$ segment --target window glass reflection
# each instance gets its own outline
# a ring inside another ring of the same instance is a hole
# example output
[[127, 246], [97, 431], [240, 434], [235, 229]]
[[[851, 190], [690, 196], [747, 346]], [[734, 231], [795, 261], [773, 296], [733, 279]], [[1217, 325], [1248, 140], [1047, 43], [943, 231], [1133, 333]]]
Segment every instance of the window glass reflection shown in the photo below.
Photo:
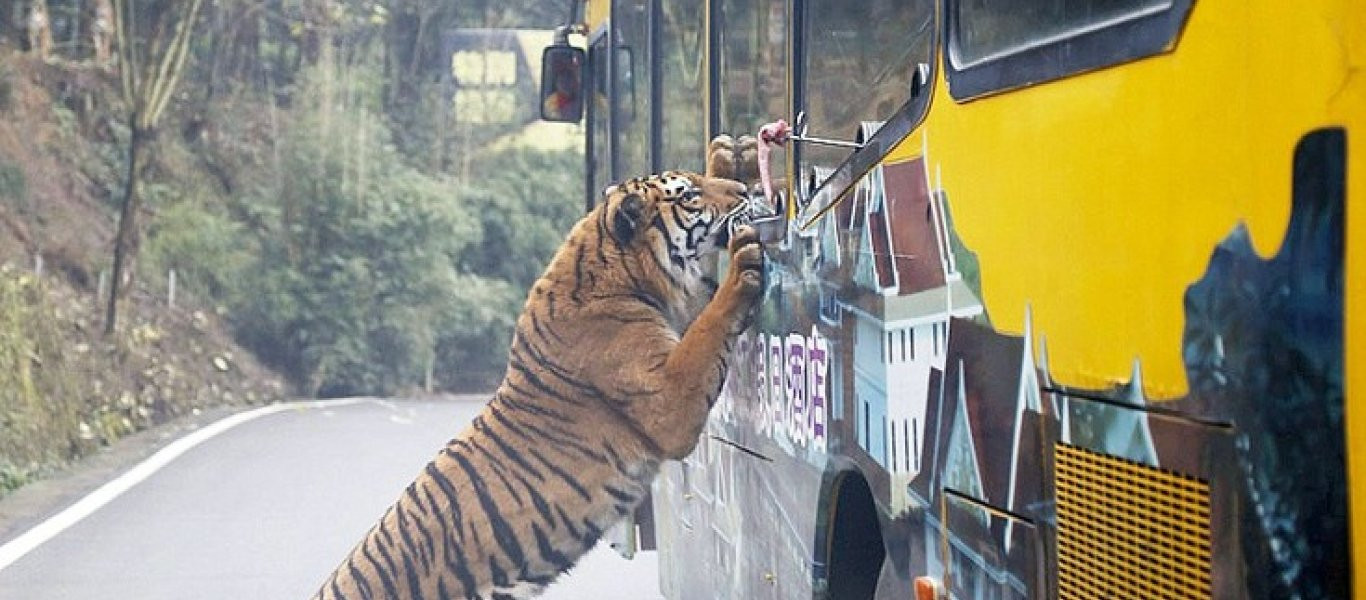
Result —
[[702, 171], [704, 167], [706, 113], [703, 98], [705, 86], [705, 0], [661, 0], [661, 63], [663, 119], [661, 137], [663, 168]]
[[[806, 5], [803, 59], [805, 74], [803, 101], [811, 135], [853, 141], [862, 122], [886, 121], [909, 99], [912, 77], [918, 63], [931, 63], [934, 6], [932, 0], [810, 0]], [[850, 153], [850, 149], [805, 145], [802, 149], [802, 165], [838, 166]]]
[[952, 55], [954, 65], [960, 68], [1082, 33], [1111, 24], [1166, 9], [1171, 5], [1170, 0], [965, 0], [953, 3], [958, 16]]
[[616, 34], [616, 95], [615, 108], [617, 112], [616, 157], [618, 167], [613, 179], [622, 180], [649, 173], [651, 169], [650, 150], [650, 74], [648, 0], [617, 0], [614, 4], [612, 21]]
[[[720, 73], [719, 111], [721, 131], [735, 135], [754, 134], [762, 124], [782, 118], [790, 119], [787, 77], [787, 35], [789, 18], [786, 0], [721, 0]], [[774, 153], [772, 167], [775, 178], [783, 175], [785, 162], [780, 153]]]

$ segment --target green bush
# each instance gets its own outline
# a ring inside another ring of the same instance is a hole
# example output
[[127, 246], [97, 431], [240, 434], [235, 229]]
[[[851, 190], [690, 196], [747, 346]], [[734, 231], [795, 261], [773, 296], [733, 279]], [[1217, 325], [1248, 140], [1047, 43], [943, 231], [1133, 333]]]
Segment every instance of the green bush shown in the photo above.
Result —
[[0, 112], [9, 112], [13, 106], [14, 86], [12, 79], [13, 75], [9, 68], [4, 65], [0, 65]]
[[268, 230], [261, 240], [261, 253], [242, 280], [249, 291], [233, 314], [240, 336], [272, 363], [280, 367], [306, 392], [324, 395], [385, 394], [422, 382], [426, 366], [432, 362], [438, 335], [431, 325], [458, 295], [455, 258], [479, 239], [478, 223], [457, 203], [455, 182], [423, 174], [405, 165], [393, 148], [383, 143], [389, 136], [381, 120], [365, 109], [353, 107], [330, 112], [323, 104], [302, 108], [281, 143], [281, 190], [255, 203], [273, 207], [257, 213], [266, 217]]
[[295, 105], [280, 114], [280, 134], [263, 166], [274, 171], [244, 176], [234, 198], [218, 200], [208, 190], [188, 195], [149, 193], [149, 206], [158, 206], [158, 217], [151, 222], [143, 260], [149, 279], [164, 280], [167, 268], [175, 268], [186, 289], [227, 307], [238, 339], [294, 382], [301, 392], [318, 395], [391, 394], [432, 382], [446, 389], [487, 388], [501, 378], [512, 330], [529, 286], [542, 271], [581, 209], [582, 154], [512, 149], [473, 158], [472, 181], [464, 182], [432, 172], [432, 157], [406, 155], [398, 151], [388, 122], [380, 115], [374, 76], [361, 72], [330, 78], [317, 70], [303, 74], [291, 95]]
[[16, 488], [30, 478], [41, 464], [59, 463], [69, 457], [60, 454], [65, 451], [75, 454], [85, 442], [78, 435], [80, 397], [67, 366], [57, 318], [40, 279], [4, 264], [0, 269], [0, 458], [0, 496], [8, 488]]
[[155, 282], [159, 290], [171, 268], [176, 271], [178, 291], [217, 305], [234, 306], [242, 301], [241, 295], [249, 292], [240, 285], [255, 256], [255, 243], [241, 224], [196, 201], [180, 201], [162, 209], [149, 225], [141, 262], [144, 281]]
[[467, 274], [459, 277], [456, 295], [445, 305], [434, 323], [437, 333], [434, 361], [434, 379], [444, 390], [490, 390], [502, 378], [515, 321], [525, 300], [526, 290], [504, 280]]
[[27, 210], [27, 182], [24, 172], [16, 165], [0, 160], [0, 199], [4, 199], [9, 205], [18, 209], [22, 212]]
[[541, 273], [570, 228], [582, 213], [582, 155], [574, 152], [550, 152], [515, 148], [488, 156], [477, 163], [476, 170], [484, 175], [467, 193], [466, 202], [470, 203], [479, 218], [484, 234], [483, 246], [466, 253], [464, 267], [474, 273], [508, 281], [525, 291]]
[[29, 482], [33, 475], [32, 471], [28, 469], [22, 469], [9, 465], [0, 465], [0, 497], [23, 486]]

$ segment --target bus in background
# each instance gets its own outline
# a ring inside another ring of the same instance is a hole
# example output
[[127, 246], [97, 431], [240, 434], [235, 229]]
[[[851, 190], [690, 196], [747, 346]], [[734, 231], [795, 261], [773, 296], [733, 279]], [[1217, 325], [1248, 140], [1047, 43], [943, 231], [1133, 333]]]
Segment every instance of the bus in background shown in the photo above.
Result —
[[1366, 485], [1366, 162], [1366, 13], [1346, 0], [1248, 4], [1231, 0], [1102, 0], [1084, 3], [988, 0], [591, 0], [575, 3], [572, 32], [585, 34], [587, 52], [571, 50], [563, 39], [546, 51], [577, 70], [583, 97], [563, 119], [586, 119], [587, 205], [611, 182], [664, 169], [702, 170], [708, 140], [719, 133], [748, 134], [779, 118], [800, 124], [772, 167], [785, 180], [782, 239], [766, 244], [769, 283], [759, 317], [737, 346], [728, 381], [695, 454], [665, 468], [654, 488], [653, 511], [664, 595], [683, 598], [1366, 598]]

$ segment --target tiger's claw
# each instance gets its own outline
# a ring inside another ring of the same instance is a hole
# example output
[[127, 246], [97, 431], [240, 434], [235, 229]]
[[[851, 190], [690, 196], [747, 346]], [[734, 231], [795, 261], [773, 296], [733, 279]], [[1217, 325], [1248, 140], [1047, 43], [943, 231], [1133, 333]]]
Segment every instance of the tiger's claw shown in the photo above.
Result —
[[737, 290], [743, 298], [751, 302], [757, 299], [763, 288], [764, 278], [764, 257], [758, 232], [753, 226], [741, 225], [736, 228], [729, 242], [729, 250], [731, 257], [730, 276], [736, 283]]

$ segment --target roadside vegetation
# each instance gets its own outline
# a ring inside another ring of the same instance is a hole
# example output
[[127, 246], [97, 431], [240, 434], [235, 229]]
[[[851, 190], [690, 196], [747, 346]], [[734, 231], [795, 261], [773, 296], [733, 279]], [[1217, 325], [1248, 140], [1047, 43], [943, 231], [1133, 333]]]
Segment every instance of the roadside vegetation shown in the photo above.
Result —
[[[147, 17], [199, 5], [198, 12], [179, 15], [191, 28], [182, 72], [157, 122], [135, 121], [117, 47], [102, 60], [92, 33], [103, 0], [43, 0], [55, 42], [46, 58], [28, 44], [26, 16], [37, 0], [20, 0], [0, 8], [0, 412], [0, 494], [135, 431], [195, 410], [225, 404], [262, 403], [290, 396], [387, 395], [422, 392], [486, 391], [500, 378], [512, 324], [530, 285], [581, 210], [581, 150], [541, 150], [516, 142], [532, 111], [505, 122], [467, 124], [451, 112], [451, 88], [444, 30], [490, 27], [549, 28], [563, 18], [561, 3], [507, 2], [426, 3], [419, 0], [376, 2], [321, 0], [115, 1], [111, 8]], [[115, 241], [130, 189], [137, 197], [123, 278], [112, 276]], [[116, 328], [106, 334], [109, 294], [118, 299]]]

